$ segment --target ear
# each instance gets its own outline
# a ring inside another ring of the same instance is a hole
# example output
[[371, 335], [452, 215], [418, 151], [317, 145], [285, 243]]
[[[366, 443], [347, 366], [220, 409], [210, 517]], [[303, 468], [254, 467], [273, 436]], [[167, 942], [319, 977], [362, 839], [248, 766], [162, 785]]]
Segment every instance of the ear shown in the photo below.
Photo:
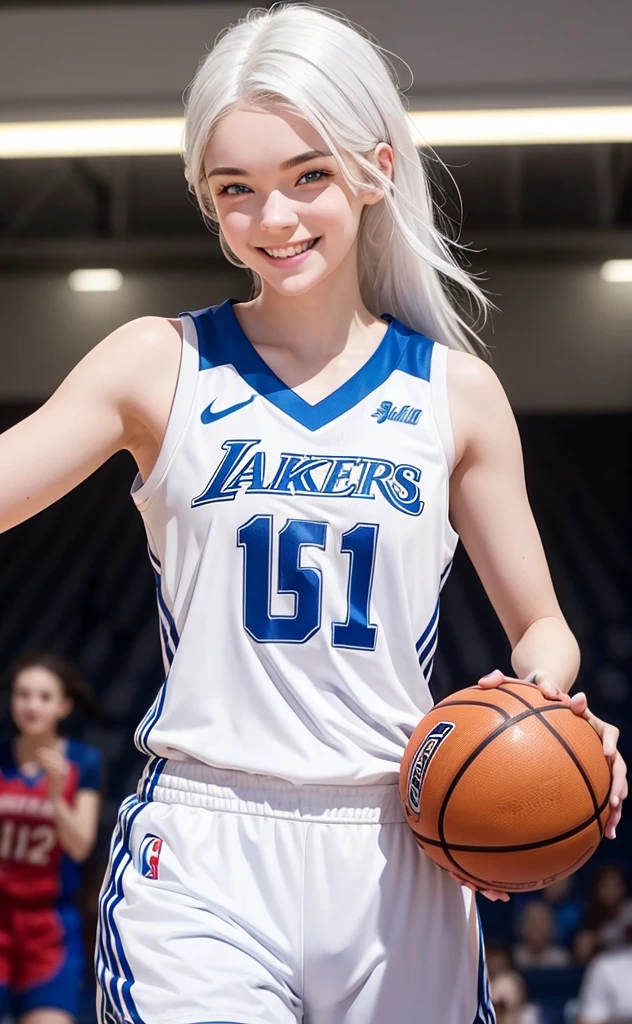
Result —
[[74, 709], [75, 703], [73, 699], [69, 697], [65, 697], [63, 703], [62, 702], [60, 721], [68, 718]]
[[[394, 180], [394, 152], [392, 148], [388, 143], [380, 142], [375, 147], [372, 158], [382, 173], [392, 181]], [[371, 190], [364, 195], [365, 203], [369, 205], [373, 205], [384, 199], [384, 190], [377, 188]]]

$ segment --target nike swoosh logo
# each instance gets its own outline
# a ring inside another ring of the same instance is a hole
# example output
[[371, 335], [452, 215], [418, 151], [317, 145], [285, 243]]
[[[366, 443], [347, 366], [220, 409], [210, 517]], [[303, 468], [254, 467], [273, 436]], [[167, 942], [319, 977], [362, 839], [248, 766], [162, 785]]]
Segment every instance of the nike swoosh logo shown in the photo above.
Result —
[[243, 402], [239, 403], [217, 412], [212, 412], [212, 407], [216, 400], [214, 398], [207, 408], [202, 411], [201, 416], [201, 420], [203, 424], [209, 424], [229, 415], [250, 404], [255, 399], [254, 393], [249, 399]]

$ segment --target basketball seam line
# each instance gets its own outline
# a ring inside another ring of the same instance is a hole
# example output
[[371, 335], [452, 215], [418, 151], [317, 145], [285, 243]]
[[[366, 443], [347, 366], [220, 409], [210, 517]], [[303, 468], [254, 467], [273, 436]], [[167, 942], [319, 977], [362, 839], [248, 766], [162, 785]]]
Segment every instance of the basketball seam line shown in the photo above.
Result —
[[[488, 853], [520, 852], [541, 847], [554, 845], [579, 833], [597, 820], [597, 816], [601, 814], [608, 804], [609, 796], [608, 794], [602, 804], [589, 818], [572, 829], [550, 838], [531, 843], [508, 846], [470, 846], [462, 844], [450, 844], [449, 849], [459, 852]], [[436, 847], [442, 846], [441, 840], [435, 840], [424, 836], [418, 832], [414, 834], [423, 842]], [[459, 866], [461, 870], [467, 873], [466, 869]]]
[[[496, 705], [491, 704], [485, 701], [471, 701], [462, 700], [458, 701], [452, 701], [445, 703], [441, 702], [441, 707], [447, 709], [460, 706], [472, 706], [488, 708], [495, 710], [502, 716], [505, 721], [512, 716], [506, 710]], [[439, 706], [438, 704], [432, 710]]]
[[[510, 718], [499, 726], [470, 754], [453, 779], [443, 799], [438, 818], [438, 830], [440, 839], [438, 843], [441, 847], [446, 858], [460, 871], [477, 880], [477, 876], [472, 875], [451, 855], [451, 848], [446, 841], [445, 832], [443, 825], [449, 800], [462, 776], [483, 749], [500, 734], [512, 725], [517, 723], [535, 714], [552, 712], [567, 709], [565, 704], [555, 704], [548, 707], [535, 707], [528, 704], [528, 709], [516, 716]], [[518, 697], [510, 691], [511, 695], [520, 701]]]
[[[563, 747], [577, 768], [588, 790], [593, 806], [593, 811], [597, 816], [596, 821], [599, 829], [600, 839], [603, 838], [604, 831], [600, 819], [600, 815], [605, 808], [598, 809], [598, 800], [590, 780], [584, 766], [575, 753], [565, 740], [542, 715], [538, 715], [540, 719], [549, 732], [554, 735], [559, 742]], [[532, 705], [528, 705], [527, 701], [517, 695], [512, 693], [516, 700], [533, 708], [537, 711], [546, 711], [546, 706], [537, 708]]]

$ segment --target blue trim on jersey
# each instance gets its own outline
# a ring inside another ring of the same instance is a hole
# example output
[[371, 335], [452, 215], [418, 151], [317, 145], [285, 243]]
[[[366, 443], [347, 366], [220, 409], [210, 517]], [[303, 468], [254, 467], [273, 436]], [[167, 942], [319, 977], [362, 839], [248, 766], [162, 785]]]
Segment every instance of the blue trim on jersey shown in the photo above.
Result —
[[435, 633], [437, 626], [439, 611], [439, 600], [438, 598], [431, 618], [424, 631], [416, 643], [416, 649], [420, 658], [423, 657], [424, 650], [427, 650], [427, 641], [432, 642], [432, 638], [431, 634]]
[[405, 325], [388, 313], [381, 316], [388, 326], [380, 344], [367, 361], [350, 379], [315, 405], [311, 405], [280, 380], [260, 356], [243, 331], [235, 315], [233, 307], [238, 301], [230, 298], [221, 303], [203, 310], [188, 313], [194, 320], [198, 334], [200, 371], [224, 365], [231, 365], [257, 394], [265, 398], [283, 412], [311, 431], [315, 431], [331, 422], [351, 409], [387, 380], [396, 368], [417, 378], [429, 380], [433, 342]]
[[[134, 980], [114, 918], [115, 907], [124, 899], [123, 876], [132, 861], [130, 838], [133, 822], [144, 805], [136, 796], [132, 796], [123, 802], [112, 841], [108, 874], [99, 902], [99, 930], [96, 959], [96, 975], [104, 996], [104, 1001], [114, 1007], [122, 1020], [131, 1021], [135, 1024], [144, 1024], [138, 1012], [131, 993]], [[106, 1021], [105, 1007], [102, 1006], [102, 1023]], [[111, 977], [106, 978], [107, 971]]]
[[[159, 623], [161, 634], [164, 657], [170, 670], [179, 642], [179, 634], [174, 620], [167, 606], [162, 594], [161, 563], [148, 544], [147, 548], [155, 580]], [[156, 697], [137, 728], [135, 735], [135, 745], [144, 753], [149, 755], [155, 753], [149, 745], [149, 737], [153, 728], [158, 721], [162, 713], [166, 697], [166, 692], [169, 675], [167, 671], [167, 675]]]
[[[163, 631], [163, 636], [166, 640], [166, 649], [165, 653], [170, 666], [179, 642], [179, 637], [176, 625], [172, 615], [167, 606], [162, 593], [161, 569], [155, 567], [152, 559], [152, 568], [154, 576], [156, 589], [156, 595], [159, 612], [159, 617]], [[161, 611], [163, 618], [160, 616]]]
[[452, 559], [446, 566], [442, 572], [440, 576], [440, 588], [441, 590], [446, 581], [448, 577], [451, 570], [453, 563]]
[[482, 927], [478, 907], [476, 907], [479, 942], [478, 975], [477, 997], [478, 1001], [477, 1012], [473, 1024], [496, 1024], [496, 1016], [491, 997], [485, 958]]
[[[434, 610], [430, 619], [422, 634], [416, 643], [416, 649], [419, 661], [425, 681], [429, 683], [433, 668], [438, 641], [439, 612], [440, 606], [440, 597], [438, 597]], [[452, 559], [440, 574], [440, 589], [441, 590], [450, 572], [453, 563]]]

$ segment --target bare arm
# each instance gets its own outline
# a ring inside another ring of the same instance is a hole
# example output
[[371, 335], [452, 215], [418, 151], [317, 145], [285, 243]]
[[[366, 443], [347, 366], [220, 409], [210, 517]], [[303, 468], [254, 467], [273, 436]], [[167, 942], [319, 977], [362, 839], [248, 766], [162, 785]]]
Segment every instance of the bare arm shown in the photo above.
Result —
[[451, 480], [450, 498], [452, 519], [512, 646], [512, 666], [520, 678], [527, 678], [534, 673], [544, 674], [566, 693], [572, 685], [579, 669], [578, 646], [563, 616], [555, 595], [543, 548], [527, 497], [520, 440], [514, 417], [504, 392], [495, 374], [486, 364], [472, 356], [450, 352], [448, 363], [448, 383], [457, 457]]
[[[0, 532], [4, 532], [52, 504], [84, 480], [117, 451], [126, 448], [133, 452], [140, 439], [152, 431], [160, 433], [158, 408], [165, 405], [162, 393], [166, 381], [175, 382], [180, 354], [180, 342], [172, 321], [156, 317], [143, 317], [118, 328], [87, 354], [40, 409], [0, 436]], [[168, 417], [169, 402], [167, 398], [166, 413]]]
[[[450, 352], [448, 362], [448, 386], [455, 437], [456, 460], [451, 479], [451, 517], [509, 639], [512, 649], [512, 665], [519, 679], [533, 678], [546, 697], [564, 699], [574, 713], [585, 717], [600, 736], [611, 769], [610, 814], [604, 831], [607, 837], [614, 840], [623, 802], [628, 792], [625, 763], [617, 749], [619, 730], [598, 718], [588, 710], [585, 693], [566, 697], [576, 678], [580, 663], [578, 645], [559, 608], [537, 528], [528, 502], [519, 437], [515, 421], [500, 383], [487, 365], [466, 353]], [[478, 681], [486, 687], [500, 685], [507, 678], [498, 670]]]
[[64, 851], [76, 862], [84, 862], [90, 854], [96, 839], [100, 806], [100, 797], [96, 791], [86, 789], [77, 791], [74, 806], [69, 805], [62, 796], [57, 797], [52, 802], [54, 820], [59, 842]]

